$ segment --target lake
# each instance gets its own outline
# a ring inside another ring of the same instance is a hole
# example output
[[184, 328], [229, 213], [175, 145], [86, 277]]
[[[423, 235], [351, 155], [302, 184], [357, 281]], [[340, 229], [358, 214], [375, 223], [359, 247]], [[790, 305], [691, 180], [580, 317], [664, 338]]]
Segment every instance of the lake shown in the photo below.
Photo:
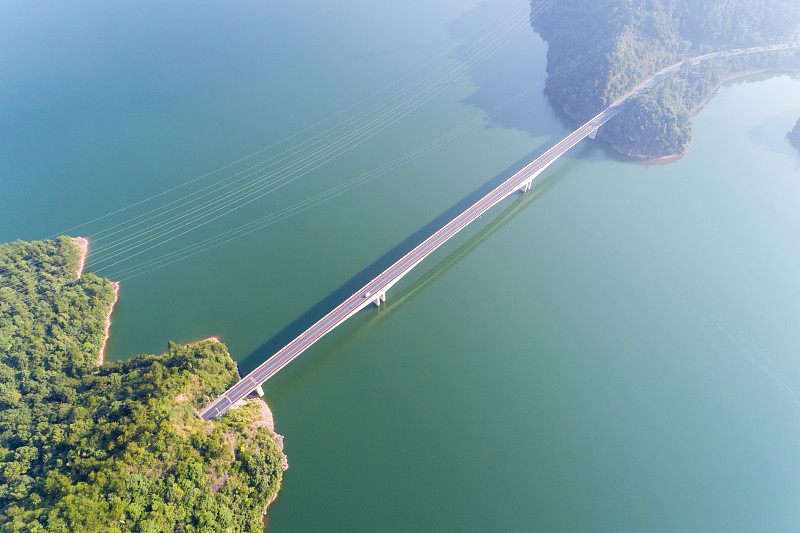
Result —
[[[625, 161], [593, 142], [584, 142], [538, 177], [529, 193], [504, 201], [419, 266], [387, 295], [387, 306], [359, 313], [264, 385], [292, 466], [268, 515], [270, 532], [309, 531], [796, 531], [800, 520], [800, 340], [796, 331], [800, 315], [800, 154], [785, 137], [800, 116], [800, 79], [784, 75], [746, 78], [726, 85], [695, 118], [692, 147], [681, 160], [663, 166]], [[530, 4], [524, 0], [372, 2], [303, 2], [43, 3], [0, 6], [0, 180], [0, 242], [41, 239], [64, 233], [92, 238], [88, 270], [122, 283], [107, 354], [113, 359], [164, 351], [169, 340], [183, 343], [219, 335], [245, 373], [432, 231], [469, 199], [520, 168], [573, 130], [543, 95], [547, 46], [529, 27]]]

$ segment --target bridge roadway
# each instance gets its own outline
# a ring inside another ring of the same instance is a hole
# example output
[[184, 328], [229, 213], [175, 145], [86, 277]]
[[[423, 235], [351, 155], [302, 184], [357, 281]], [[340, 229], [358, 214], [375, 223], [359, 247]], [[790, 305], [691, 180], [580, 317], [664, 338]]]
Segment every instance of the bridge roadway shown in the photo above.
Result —
[[372, 304], [378, 305], [385, 300], [385, 293], [419, 263], [494, 205], [517, 191], [523, 192], [529, 189], [534, 178], [567, 151], [592, 133], [618, 113], [620, 107], [612, 106], [596, 116], [472, 205], [364, 286], [356, 293], [347, 299], [215, 400], [199, 414], [205, 421], [221, 415], [236, 402], [245, 397], [330, 331], [364, 308]]
[[664, 69], [639, 85], [504, 182], [472, 205], [408, 253], [280, 350], [207, 406], [200, 414], [205, 421], [223, 415], [231, 406], [248, 395], [329, 332], [364, 308], [372, 304], [379, 305], [385, 301], [386, 292], [419, 263], [490, 208], [517, 191], [524, 192], [530, 189], [533, 179], [566, 152], [592, 133], [618, 113], [622, 104], [627, 98], [641, 94], [678, 70], [686, 62], [696, 63], [707, 58], [760, 51], [765, 49], [749, 49], [730, 52], [717, 52], [685, 60]]

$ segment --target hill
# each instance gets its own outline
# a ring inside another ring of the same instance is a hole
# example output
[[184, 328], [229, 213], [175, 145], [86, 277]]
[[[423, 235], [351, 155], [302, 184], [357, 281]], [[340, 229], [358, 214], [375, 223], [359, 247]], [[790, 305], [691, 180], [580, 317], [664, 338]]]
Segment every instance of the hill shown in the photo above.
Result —
[[789, 132], [788, 137], [790, 141], [794, 146], [800, 150], [800, 121], [799, 119], [794, 128]]
[[262, 513], [280, 485], [284, 457], [271, 430], [260, 423], [261, 409], [253, 402], [214, 422], [203, 422], [193, 410], [237, 380], [235, 365], [223, 344], [208, 340], [189, 347], [170, 343], [165, 355], [143, 355], [124, 361], [96, 366], [107, 314], [115, 297], [111, 282], [87, 273], [77, 278], [81, 252], [69, 238], [52, 241], [0, 245], [0, 531], [5, 532], [230, 532], [263, 531]]
[[[534, 21], [534, 27], [549, 44], [547, 92], [552, 102], [577, 122], [582, 124], [643, 80], [665, 67], [684, 59], [716, 51], [752, 48], [797, 41], [800, 34], [800, 3], [789, 0], [598, 0], [559, 0], [548, 5]], [[800, 68], [800, 54], [793, 51], [773, 51], [705, 61], [696, 66], [685, 66], [680, 73], [670, 78], [648, 93], [630, 101], [621, 113], [600, 130], [600, 135], [622, 153], [635, 158], [652, 158], [680, 154], [687, 148], [691, 139], [691, 117], [724, 80], [752, 71]], [[566, 67], [577, 66], [566, 75]], [[532, 0], [533, 9], [541, 3]], [[575, 61], [588, 53], [587, 59]]]

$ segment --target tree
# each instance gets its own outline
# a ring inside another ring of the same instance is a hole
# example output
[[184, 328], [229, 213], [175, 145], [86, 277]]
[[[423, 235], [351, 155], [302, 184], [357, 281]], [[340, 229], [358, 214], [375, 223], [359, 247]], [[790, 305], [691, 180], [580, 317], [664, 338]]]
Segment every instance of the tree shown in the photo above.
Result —
[[[561, 0], [551, 3], [533, 22], [535, 28], [549, 42], [547, 92], [552, 102], [578, 123], [583, 123], [660, 69], [686, 58], [716, 51], [753, 47], [796, 40], [800, 34], [800, 3], [787, 0], [604, 0], [589, 2], [582, 0]], [[691, 138], [690, 114], [708, 99], [721, 82], [731, 75], [755, 69], [800, 68], [800, 55], [795, 53], [773, 52], [743, 55], [703, 62], [695, 66], [686, 66], [650, 95], [650, 100], [630, 103], [626, 109], [601, 129], [600, 134], [621, 152], [634, 157], [657, 157], [679, 153], [685, 149]]]
[[[105, 319], [114, 297], [110, 282], [86, 273], [77, 281], [78, 249], [70, 239], [0, 245], [0, 348], [0, 473], [0, 531], [112, 531], [262, 531], [261, 515], [270, 497], [276, 493], [281, 477], [283, 456], [270, 429], [253, 425], [261, 410], [250, 404], [215, 422], [203, 422], [193, 411], [209, 396], [220, 394], [237, 380], [235, 365], [223, 344], [209, 341], [188, 347], [169, 343], [167, 353], [159, 356], [146, 355], [97, 367], [97, 360]], [[247, 469], [236, 458], [248, 456]], [[238, 490], [249, 485], [261, 490]]]

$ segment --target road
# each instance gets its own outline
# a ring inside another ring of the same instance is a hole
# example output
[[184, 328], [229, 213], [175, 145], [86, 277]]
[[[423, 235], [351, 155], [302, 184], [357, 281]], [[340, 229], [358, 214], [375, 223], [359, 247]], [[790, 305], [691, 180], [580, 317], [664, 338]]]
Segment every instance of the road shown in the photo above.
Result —
[[718, 52], [687, 59], [662, 70], [640, 84], [607, 108], [476, 202], [364, 286], [359, 291], [339, 305], [212, 402], [200, 415], [205, 421], [224, 414], [233, 404], [245, 397], [333, 329], [369, 305], [380, 305], [385, 299], [386, 292], [419, 263], [488, 210], [499, 202], [518, 191], [524, 192], [530, 188], [533, 179], [565, 153], [617, 114], [623, 104], [628, 98], [642, 94], [667, 77], [678, 71], [683, 64], [689, 62], [693, 64], [708, 58], [776, 49], [784, 49], [785, 45], [780, 48], [768, 47], [727, 52]]
[[215, 400], [200, 414], [205, 421], [222, 414], [234, 403], [243, 398], [293, 360], [330, 331], [367, 306], [380, 303], [388, 290], [419, 263], [497, 203], [523, 188], [548, 166], [607, 121], [617, 114], [619, 106], [612, 106], [596, 116], [468, 208], [364, 286], [356, 293], [347, 299]]

